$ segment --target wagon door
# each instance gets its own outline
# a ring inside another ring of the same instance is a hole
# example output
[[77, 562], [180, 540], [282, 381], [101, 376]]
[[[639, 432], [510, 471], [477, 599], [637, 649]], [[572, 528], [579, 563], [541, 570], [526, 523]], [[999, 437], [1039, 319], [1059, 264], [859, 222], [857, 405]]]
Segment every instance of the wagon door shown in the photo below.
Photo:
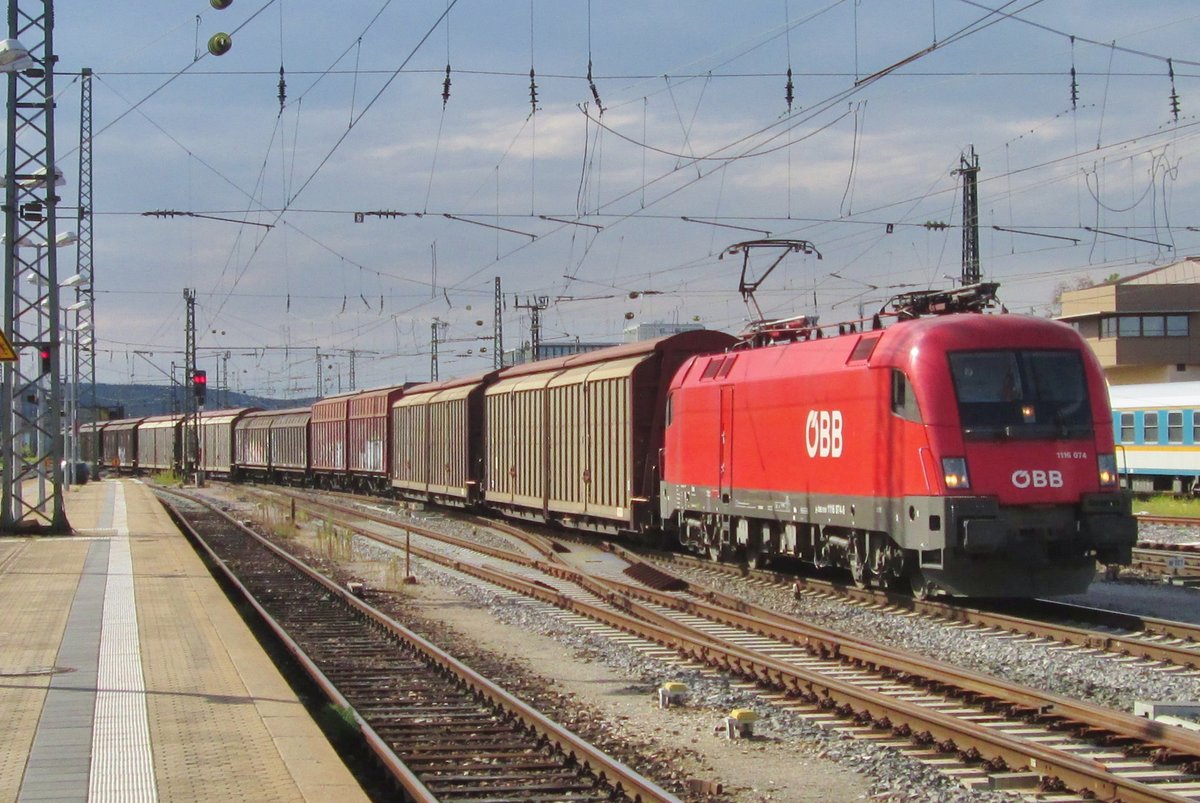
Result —
[[720, 448], [719, 483], [720, 503], [728, 504], [732, 496], [733, 478], [733, 405], [734, 385], [723, 385], [720, 389]]

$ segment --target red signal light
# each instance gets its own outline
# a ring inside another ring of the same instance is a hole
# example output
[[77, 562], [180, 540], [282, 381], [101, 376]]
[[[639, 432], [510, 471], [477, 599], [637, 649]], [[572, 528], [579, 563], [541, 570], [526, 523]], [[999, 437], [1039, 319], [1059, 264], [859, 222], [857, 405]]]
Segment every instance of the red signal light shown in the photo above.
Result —
[[195, 397], [199, 403], [203, 403], [206, 397], [207, 381], [206, 370], [195, 370], [193, 373], [193, 389]]
[[51, 367], [51, 351], [49, 347], [43, 347], [39, 349], [40, 369], [42, 374], [50, 373]]

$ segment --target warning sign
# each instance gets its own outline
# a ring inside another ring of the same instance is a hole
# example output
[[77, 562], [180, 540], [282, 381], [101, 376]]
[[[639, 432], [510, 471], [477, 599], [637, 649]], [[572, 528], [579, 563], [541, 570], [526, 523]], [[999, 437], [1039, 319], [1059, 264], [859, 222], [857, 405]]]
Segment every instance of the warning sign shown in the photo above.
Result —
[[0, 331], [0, 362], [16, 362], [18, 358], [9, 341], [2, 331]]

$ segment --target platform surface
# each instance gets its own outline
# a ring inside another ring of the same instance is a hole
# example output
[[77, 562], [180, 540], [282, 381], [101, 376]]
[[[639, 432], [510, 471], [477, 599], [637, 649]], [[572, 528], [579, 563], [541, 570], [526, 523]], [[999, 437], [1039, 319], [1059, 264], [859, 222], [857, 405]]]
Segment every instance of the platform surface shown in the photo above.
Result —
[[0, 710], [5, 713], [0, 731], [0, 800], [109, 801], [201, 800], [303, 801], [366, 800], [362, 791], [204, 566], [143, 483], [129, 479], [109, 479], [71, 488], [64, 497], [74, 536], [0, 537]]

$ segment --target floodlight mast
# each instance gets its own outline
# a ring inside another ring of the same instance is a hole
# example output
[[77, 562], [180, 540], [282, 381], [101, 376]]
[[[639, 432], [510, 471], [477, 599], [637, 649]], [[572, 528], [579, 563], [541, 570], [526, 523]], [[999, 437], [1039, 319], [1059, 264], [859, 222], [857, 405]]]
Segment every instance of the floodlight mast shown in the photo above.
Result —
[[[0, 439], [3, 443], [0, 473], [0, 533], [62, 533], [70, 530], [63, 503], [63, 468], [64, 442], [61, 424], [61, 389], [56, 220], [58, 172], [55, 166], [53, 69], [56, 61], [52, 45], [53, 9], [52, 0], [8, 0], [8, 37], [0, 51], [0, 72], [8, 75], [4, 213], [4, 262], [7, 281], [4, 293], [4, 331], [18, 358], [4, 364], [0, 411]], [[47, 352], [47, 371], [42, 370], [42, 352]]]

